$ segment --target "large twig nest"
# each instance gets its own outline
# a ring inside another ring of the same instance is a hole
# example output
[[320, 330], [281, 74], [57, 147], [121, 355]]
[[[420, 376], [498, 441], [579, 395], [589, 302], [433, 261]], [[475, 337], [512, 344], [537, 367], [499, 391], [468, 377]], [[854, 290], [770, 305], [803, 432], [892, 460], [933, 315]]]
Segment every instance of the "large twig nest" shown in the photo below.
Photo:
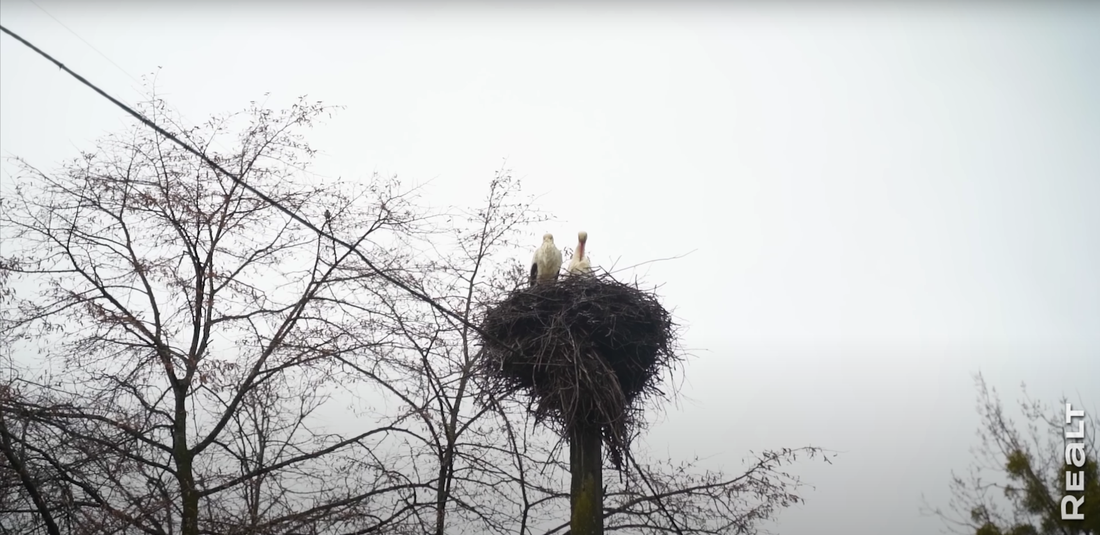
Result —
[[663, 374], [680, 358], [675, 350], [675, 326], [668, 311], [659, 303], [655, 294], [617, 281], [607, 274], [599, 276], [567, 277], [552, 283], [516, 290], [487, 311], [481, 328], [488, 338], [482, 341], [480, 364], [483, 376], [488, 378], [491, 391], [501, 394], [525, 389], [531, 396], [533, 414], [540, 420], [552, 420], [565, 437], [577, 425], [596, 426], [600, 428], [613, 463], [621, 469], [622, 455], [628, 450], [642, 400], [664, 394], [659, 387]]

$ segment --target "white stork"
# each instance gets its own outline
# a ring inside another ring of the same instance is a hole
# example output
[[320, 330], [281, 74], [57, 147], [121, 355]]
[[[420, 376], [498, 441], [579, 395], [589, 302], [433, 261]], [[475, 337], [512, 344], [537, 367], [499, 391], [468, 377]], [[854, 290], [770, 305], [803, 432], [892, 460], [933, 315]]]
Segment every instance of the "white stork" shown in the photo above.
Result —
[[541, 284], [555, 281], [559, 275], [562, 264], [562, 255], [560, 250], [555, 246], [552, 234], [548, 233], [543, 235], [543, 242], [535, 252], [532, 260], [530, 274], [530, 285]]
[[585, 253], [585, 246], [587, 239], [587, 232], [581, 230], [578, 234], [578, 244], [573, 256], [568, 265], [567, 270], [568, 274], [573, 275], [584, 275], [593, 273], [589, 257]]

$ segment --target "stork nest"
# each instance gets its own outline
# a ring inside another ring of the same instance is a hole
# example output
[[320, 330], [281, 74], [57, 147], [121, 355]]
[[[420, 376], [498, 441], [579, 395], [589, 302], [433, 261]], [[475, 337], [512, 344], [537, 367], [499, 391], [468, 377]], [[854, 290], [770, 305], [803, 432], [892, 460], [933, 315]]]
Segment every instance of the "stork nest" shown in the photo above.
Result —
[[488, 380], [489, 391], [501, 395], [523, 390], [530, 394], [530, 409], [538, 421], [551, 421], [564, 438], [577, 426], [596, 427], [600, 429], [612, 463], [621, 471], [623, 455], [628, 449], [638, 424], [642, 401], [654, 397], [666, 397], [660, 386], [664, 371], [670, 370], [681, 359], [675, 350], [676, 329], [669, 312], [659, 303], [655, 294], [614, 280], [609, 274], [563, 278], [553, 283], [515, 290], [486, 312], [481, 328], [487, 339], [483, 339], [479, 362], [481, 375]]

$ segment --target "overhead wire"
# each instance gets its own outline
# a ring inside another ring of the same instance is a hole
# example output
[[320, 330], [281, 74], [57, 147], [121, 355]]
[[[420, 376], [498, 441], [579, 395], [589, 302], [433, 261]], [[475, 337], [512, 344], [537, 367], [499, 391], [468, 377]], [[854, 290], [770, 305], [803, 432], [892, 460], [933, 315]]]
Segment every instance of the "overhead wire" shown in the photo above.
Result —
[[[52, 13], [44, 8], [37, 0], [27, 0], [42, 12], [104, 59], [140, 87], [146, 83], [134, 76], [120, 65]], [[132, 85], [129, 88], [146, 100], [152, 101], [156, 99], [155, 95]], [[331, 178], [309, 170], [296, 164], [287, 163], [292, 167], [303, 173], [322, 178]], [[214, 137], [211, 142], [227, 152], [230, 150], [218, 139]], [[187, 116], [177, 110], [173, 111], [186, 122], [194, 124]], [[152, 83], [155, 91], [156, 76]]]
[[140, 84], [142, 82], [136, 78], [105, 54], [54, 15], [41, 6], [41, 4], [35, 0], [26, 0], [52, 19], [78, 39], [110, 63], [133, 81]]
[[66, 66], [61, 62], [1, 24], [0, 31], [7, 34], [49, 61], [142, 123], [178, 145], [186, 151], [196, 156], [212, 168], [228, 177], [240, 186], [250, 192], [318, 235], [344, 247], [353, 253], [378, 276], [475, 332], [485, 340], [491, 341], [504, 347], [510, 347], [492, 337], [458, 313], [445, 307], [429, 296], [418, 291], [402, 281], [381, 270], [354, 245], [316, 226], [303, 217], [227, 170], [201, 152], [112, 96]]

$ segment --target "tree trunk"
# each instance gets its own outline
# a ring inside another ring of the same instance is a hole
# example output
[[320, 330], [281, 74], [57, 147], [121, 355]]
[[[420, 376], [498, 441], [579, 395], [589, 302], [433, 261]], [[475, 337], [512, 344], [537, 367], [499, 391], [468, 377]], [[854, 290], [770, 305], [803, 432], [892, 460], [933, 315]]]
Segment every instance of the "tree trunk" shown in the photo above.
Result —
[[571, 433], [570, 438], [571, 502], [571, 535], [603, 535], [602, 441], [599, 426], [576, 425]]
[[436, 523], [434, 535], [443, 535], [445, 530], [446, 510], [448, 493], [446, 488], [447, 482], [447, 460], [445, 455], [443, 461], [440, 466], [437, 482], [436, 495]]
[[193, 469], [189, 452], [182, 462], [177, 462], [177, 469], [179, 473], [178, 480], [181, 490], [182, 513], [180, 534], [185, 535], [199, 535], [199, 529], [198, 523], [199, 511], [198, 504], [199, 496], [194, 484]]
[[194, 454], [189, 450], [187, 442], [187, 424], [186, 399], [184, 395], [185, 387], [176, 387], [176, 400], [173, 445], [173, 453], [177, 470], [176, 478], [180, 487], [181, 497], [181, 535], [199, 535], [198, 519], [199, 515], [198, 501], [199, 495], [195, 485], [193, 469]]

